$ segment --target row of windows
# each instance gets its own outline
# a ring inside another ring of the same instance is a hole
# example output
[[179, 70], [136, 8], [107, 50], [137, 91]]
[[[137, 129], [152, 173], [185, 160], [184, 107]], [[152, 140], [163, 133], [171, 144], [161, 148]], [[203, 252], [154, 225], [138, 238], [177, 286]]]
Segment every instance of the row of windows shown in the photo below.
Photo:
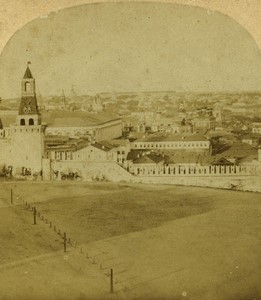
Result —
[[67, 131], [59, 131], [57, 130], [53, 131], [49, 131], [48, 129], [48, 133], [50, 134], [57, 135], [61, 135], [65, 134], [68, 135], [72, 134], [77, 135], [88, 135], [93, 134], [93, 132], [87, 131], [79, 131], [75, 130]]
[[[73, 153], [68, 151], [62, 152], [55, 151], [54, 156], [55, 154], [55, 159], [62, 160], [72, 160], [76, 158], [81, 159], [93, 158], [94, 159], [102, 159], [104, 156], [100, 154], [99, 155], [85, 154], [84, 157], [80, 154], [78, 153], [73, 155]], [[113, 158], [113, 155], [108, 154], [107, 158], [109, 159]], [[47, 157], [48, 159], [48, 154]]]
[[125, 151], [117, 151], [117, 154], [120, 155], [120, 154], [124, 155], [125, 153]]
[[208, 147], [208, 143], [178, 143], [180, 144], [175, 143], [165, 144], [166, 143], [152, 144], [146, 144], [148, 143], [142, 144], [138, 144], [136, 143], [134, 144], [135, 148], [168, 148], [189, 147]]
[[72, 153], [70, 152], [66, 152], [68, 151], [64, 152], [59, 152], [55, 151], [55, 159], [61, 159], [59, 160], [63, 159], [63, 153], [64, 153], [64, 159], [67, 160], [72, 160], [73, 158]]
[[31, 108], [29, 106], [28, 108], [24, 107], [23, 111], [24, 109], [24, 113], [28, 113], [26, 112], [31, 113]]
[[[27, 125], [26, 124], [26, 123], [25, 119], [21, 119], [20, 121], [20, 125], [23, 126]], [[30, 125], [34, 125], [34, 119], [32, 118], [30, 118], [28, 124]]]

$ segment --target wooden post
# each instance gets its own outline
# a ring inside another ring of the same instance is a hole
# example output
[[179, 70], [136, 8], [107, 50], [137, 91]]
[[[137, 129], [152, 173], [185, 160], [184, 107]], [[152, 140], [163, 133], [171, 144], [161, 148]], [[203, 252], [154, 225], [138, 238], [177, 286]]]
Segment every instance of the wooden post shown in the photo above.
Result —
[[36, 207], [34, 207], [34, 225], [36, 225], [36, 216], [37, 214]]
[[110, 272], [110, 293], [113, 293], [113, 269], [111, 269]]
[[64, 232], [64, 238], [63, 236], [64, 242], [64, 252], [66, 252], [66, 242], [67, 244], [66, 232]]
[[11, 187], [11, 206], [13, 203], [13, 189]]

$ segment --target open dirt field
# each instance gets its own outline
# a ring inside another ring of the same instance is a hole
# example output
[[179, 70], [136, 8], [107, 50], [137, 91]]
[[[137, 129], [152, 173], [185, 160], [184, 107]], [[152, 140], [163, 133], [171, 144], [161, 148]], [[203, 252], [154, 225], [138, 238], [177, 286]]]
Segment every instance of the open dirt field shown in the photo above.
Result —
[[[261, 299], [261, 194], [177, 186], [99, 183], [76, 183], [64, 182], [52, 184], [32, 182], [2, 182], [0, 186], [0, 299], [169, 299]], [[63, 237], [56, 232], [66, 232], [71, 243], [67, 245], [67, 253], [63, 252]], [[107, 274], [111, 267], [114, 271], [114, 293], [110, 295], [110, 280]], [[33, 226], [33, 213], [25, 203], [35, 206], [40, 214], [37, 218], [37, 224]], [[10, 206], [10, 193], [12, 187], [14, 204]]]

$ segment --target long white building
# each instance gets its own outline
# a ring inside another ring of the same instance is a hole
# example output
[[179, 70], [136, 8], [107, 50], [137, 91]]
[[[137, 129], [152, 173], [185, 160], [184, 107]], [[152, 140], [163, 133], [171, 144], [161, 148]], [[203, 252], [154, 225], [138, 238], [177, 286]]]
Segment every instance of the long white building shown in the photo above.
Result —
[[202, 151], [211, 150], [211, 144], [210, 140], [203, 136], [197, 135], [181, 135], [159, 136], [155, 135], [136, 140], [131, 144], [131, 149], [147, 149], [156, 150], [160, 149], [161, 150], [165, 149], [172, 150], [183, 150], [198, 151]]

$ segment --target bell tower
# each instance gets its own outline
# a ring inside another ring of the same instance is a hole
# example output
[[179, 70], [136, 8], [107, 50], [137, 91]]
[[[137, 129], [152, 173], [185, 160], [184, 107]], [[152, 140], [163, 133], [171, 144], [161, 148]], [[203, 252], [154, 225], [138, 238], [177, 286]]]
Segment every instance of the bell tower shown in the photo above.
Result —
[[30, 126], [39, 125], [41, 124], [41, 120], [36, 97], [36, 91], [35, 80], [32, 75], [31, 71], [29, 67], [30, 62], [28, 62], [27, 67], [22, 80], [21, 85], [21, 98], [18, 115], [17, 121], [17, 125], [24, 126]]

